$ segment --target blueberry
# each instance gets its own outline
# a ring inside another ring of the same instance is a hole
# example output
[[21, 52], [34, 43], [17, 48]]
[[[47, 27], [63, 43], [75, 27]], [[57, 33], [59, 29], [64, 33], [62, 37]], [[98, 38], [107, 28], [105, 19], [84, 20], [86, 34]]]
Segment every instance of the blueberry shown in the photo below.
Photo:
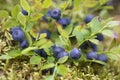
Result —
[[59, 53], [64, 51], [65, 50], [61, 47], [53, 47], [53, 55], [56, 59], [57, 57], [57, 56]]
[[54, 72], [54, 67], [52, 68], [42, 70], [42, 75], [45, 75], [49, 72], [51, 76]]
[[68, 53], [64, 51], [63, 51], [59, 53], [58, 52], [57, 59], [59, 59], [65, 56], [68, 56]]
[[50, 39], [51, 33], [49, 30], [45, 29], [43, 30], [40, 32], [39, 31], [39, 36], [40, 38], [40, 34], [45, 33], [46, 33], [46, 38], [49, 39]]
[[53, 9], [55, 10], [51, 10], [50, 13], [51, 17], [54, 19], [59, 20], [61, 15], [61, 11], [58, 9]]
[[89, 42], [88, 41], [84, 42], [84, 43], [80, 45], [80, 48], [83, 50], [85, 50], [89, 48]]
[[58, 23], [62, 25], [64, 29], [67, 25], [69, 25], [71, 21], [70, 18], [62, 18], [58, 20]]
[[38, 50], [34, 50], [34, 52], [42, 57], [47, 58], [48, 55], [47, 54], [44, 50], [45, 49], [36, 49]]
[[20, 48], [23, 49], [27, 48], [29, 45], [28, 41], [25, 39], [21, 42], [20, 43]]
[[54, 67], [52, 68], [50, 68], [50, 74], [51, 76], [54, 72]]
[[99, 60], [107, 63], [108, 61], [108, 57], [107, 56], [103, 54], [99, 54], [97, 57], [97, 60]]
[[22, 9], [22, 11], [23, 15], [27, 16], [28, 14], [28, 12], [26, 10]]
[[84, 21], [85, 21], [86, 24], [90, 22], [94, 17], [95, 16], [91, 14], [86, 16]]
[[81, 57], [81, 53], [80, 50], [79, 50], [76, 48], [75, 47], [72, 51], [71, 49], [70, 56], [72, 59], [79, 59]]
[[98, 49], [97, 45], [91, 42], [89, 42], [90, 48], [92, 48], [93, 51], [98, 51]]
[[90, 51], [92, 52], [87, 53], [86, 56], [86, 57], [88, 60], [97, 59], [97, 55], [96, 52]]
[[13, 27], [10, 31], [11, 35], [13, 31], [18, 30], [22, 30], [20, 27], [16, 26], [17, 27]]
[[98, 36], [96, 38], [97, 40], [102, 41], [104, 40], [104, 38], [103, 34], [99, 33], [95, 35]]
[[15, 30], [13, 31], [12, 32], [12, 36], [15, 41], [17, 41], [22, 42], [24, 39], [24, 34], [22, 30]]
[[46, 75], [47, 74], [49, 70], [47, 69], [43, 69], [45, 70], [42, 70], [41, 74], [42, 72], [42, 75]]

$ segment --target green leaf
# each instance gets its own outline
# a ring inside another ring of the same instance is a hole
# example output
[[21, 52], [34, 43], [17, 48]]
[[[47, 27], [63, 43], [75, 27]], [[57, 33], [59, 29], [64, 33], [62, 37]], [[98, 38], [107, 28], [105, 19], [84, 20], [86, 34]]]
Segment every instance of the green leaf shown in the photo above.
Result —
[[95, 44], [99, 44], [99, 41], [96, 39], [89, 39], [89, 41]]
[[80, 3], [83, 1], [80, 0], [74, 0], [74, 8], [77, 9], [80, 7]]
[[29, 54], [30, 51], [37, 49], [36, 47], [29, 47], [27, 48], [23, 50], [22, 50], [21, 54], [25, 54], [23, 55], [28, 54]]
[[2, 55], [1, 57], [0, 55], [0, 59], [11, 59], [12, 57], [8, 55]]
[[107, 9], [104, 9], [99, 13], [100, 17], [105, 18], [106, 18], [110, 15], [107, 14], [109, 14]]
[[70, 35], [73, 29], [73, 25], [70, 25], [66, 27], [65, 30], [67, 33], [67, 35]]
[[43, 5], [42, 7], [45, 8], [49, 8], [52, 4], [52, 0], [44, 0]]
[[63, 3], [62, 3], [60, 7], [65, 10], [68, 6], [72, 4], [72, 0], [68, 0], [66, 1]]
[[20, 0], [20, 4], [24, 10], [28, 11], [29, 12], [30, 11], [30, 7], [27, 1], [25, 0]]
[[35, 54], [35, 52], [31, 50], [32, 51], [28, 51], [30, 52], [24, 55], [31, 56]]
[[112, 27], [119, 26], [120, 25], [120, 21], [109, 21], [105, 26], [112, 28]]
[[41, 33], [39, 39], [45, 38], [47, 35], [46, 33], [42, 33], [42, 35]]
[[40, 46], [41, 46], [47, 43], [47, 39], [40, 39], [39, 41], [35, 41], [34, 44], [34, 45], [39, 47]]
[[102, 33], [103, 34], [110, 37], [114, 38], [114, 34], [113, 31], [109, 30], [103, 30]]
[[79, 64], [79, 62], [74, 60], [73, 62], [77, 67]]
[[43, 14], [40, 13], [32, 17], [30, 21], [37, 21], [37, 20], [42, 18]]
[[40, 64], [41, 58], [40, 56], [32, 56], [30, 59], [30, 64]]
[[41, 48], [50, 48], [53, 44], [54, 46], [53, 42], [49, 41], [48, 42], [41, 46]]
[[68, 56], [63, 56], [65, 57], [60, 58], [57, 63], [61, 63], [61, 64], [66, 62], [68, 60]]
[[81, 32], [82, 29], [81, 26], [76, 26], [73, 31], [73, 34], [71, 35], [75, 35], [77, 39], [78, 43], [82, 42], [84, 38], [83, 34]]
[[104, 65], [108, 65], [106, 63], [101, 61], [95, 60], [87, 60], [87, 62], [93, 62]]
[[13, 18], [14, 16], [16, 19], [19, 12], [20, 12], [20, 8], [19, 5], [17, 5], [12, 9], [11, 13]]
[[88, 37], [89, 35], [90, 37], [90, 33], [88, 29], [84, 29], [84, 27], [80, 32], [84, 38], [84, 39]]
[[63, 76], [65, 76], [68, 72], [68, 70], [66, 66], [64, 65], [59, 65], [57, 68], [57, 73]]
[[106, 0], [99, 0], [99, 1], [101, 5], [106, 3], [108, 1]]
[[50, 77], [49, 75], [46, 79], [45, 77], [45, 80], [55, 80], [53, 75], [52, 75]]
[[55, 66], [55, 64], [53, 63], [49, 63], [45, 64], [44, 66], [42, 66], [41, 70], [42, 68], [42, 70], [51, 68]]
[[25, 31], [24, 30], [25, 36], [27, 39], [30, 47], [32, 44], [32, 39], [29, 33]]
[[89, 22], [91, 29], [92, 33], [95, 33], [99, 31], [103, 26], [101, 24], [100, 17], [95, 17], [95, 19], [94, 17], [90, 23]]
[[20, 12], [19, 11], [17, 18], [20, 23], [25, 27], [26, 21], [26, 17]]
[[115, 60], [119, 60], [120, 59], [119, 55], [111, 53], [110, 53], [106, 55], [110, 58], [108, 59]]
[[48, 57], [47, 60], [50, 64], [51, 63], [55, 61], [55, 58], [53, 57]]
[[20, 24], [15, 20], [17, 19], [11, 18], [9, 19], [3, 24], [3, 28], [5, 29], [8, 28], [12, 28], [14, 26], [18, 26]]
[[10, 50], [12, 51], [8, 52], [8, 55], [15, 58], [16, 57], [21, 55], [21, 50]]
[[90, 0], [85, 0], [84, 3], [85, 7], [90, 8], [91, 8], [97, 5], [98, 1]]
[[8, 11], [4, 10], [0, 10], [0, 18], [7, 18], [9, 15]]
[[57, 26], [58, 31], [60, 34], [62, 36], [67, 38], [69, 34], [66, 34], [68, 33], [64, 30], [63, 30], [61, 25], [60, 24], [56, 24]]
[[27, 23], [26, 28], [26, 32], [30, 32], [31, 33], [30, 31], [32, 31], [32, 27], [33, 27], [35, 23], [29, 23], [31, 22]]
[[[35, 30], [37, 29], [32, 29], [34, 28], [30, 29], [30, 32], [29, 32], [32, 37], [34, 38], [38, 38], [38, 34], [39, 36], [38, 31]], [[29, 27], [29, 26], [28, 25], [28, 27]]]

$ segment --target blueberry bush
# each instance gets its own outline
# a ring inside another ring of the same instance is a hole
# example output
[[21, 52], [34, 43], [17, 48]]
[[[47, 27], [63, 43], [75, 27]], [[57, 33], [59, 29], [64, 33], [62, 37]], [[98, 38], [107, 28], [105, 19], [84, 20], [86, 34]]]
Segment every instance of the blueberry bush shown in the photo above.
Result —
[[[101, 73], [102, 68], [110, 67], [110, 62], [117, 61], [120, 57], [119, 52], [120, 54], [120, 45], [117, 40], [114, 28], [120, 25], [120, 21], [113, 19], [108, 13], [108, 11], [113, 9], [113, 6], [109, 4], [107, 0], [69, 0], [21, 0], [9, 10], [0, 10], [0, 22], [1, 20], [0, 27], [0, 57], [1, 63], [4, 62], [6, 63], [0, 64], [0, 68], [5, 76], [4, 80], [32, 80], [30, 79], [37, 80], [93, 80], [109, 80], [110, 78], [113, 80], [114, 77], [111, 78], [112, 73], [110, 75], [108, 70], [103, 70], [104, 74]], [[103, 43], [109, 43], [107, 42], [111, 43], [107, 46]], [[108, 42], [106, 41], [107, 37], [110, 38]], [[120, 74], [119, 77], [115, 78], [117, 80], [120, 78]], [[98, 78], [99, 73], [102, 75]], [[0, 78], [3, 80], [3, 76]]]

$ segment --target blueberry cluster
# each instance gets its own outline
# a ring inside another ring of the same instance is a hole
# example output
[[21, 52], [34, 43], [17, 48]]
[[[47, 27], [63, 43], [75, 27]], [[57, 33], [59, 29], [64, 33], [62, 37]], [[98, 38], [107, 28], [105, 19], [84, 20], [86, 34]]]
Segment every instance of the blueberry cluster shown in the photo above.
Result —
[[60, 57], [68, 56], [68, 54], [62, 47], [56, 46], [54, 47], [53, 48], [53, 54], [54, 52], [53, 56], [57, 59], [62, 58]]
[[98, 51], [98, 49], [97, 45], [89, 41], [85, 41], [81, 46], [80, 44], [80, 48], [83, 50], [86, 50], [90, 48], [91, 49], [93, 50], [91, 51]]
[[69, 56], [71, 58], [75, 60], [79, 59], [81, 57], [81, 53], [79, 49], [75, 48], [70, 51], [70, 55], [64, 50], [65, 49], [59, 46], [55, 46], [54, 48], [53, 46], [53, 56], [57, 59], [59, 59], [65, 56]]
[[[102, 54], [97, 54], [98, 49], [96, 44], [93, 43], [89, 41], [84, 42], [79, 48], [82, 50], [80, 50], [77, 48], [73, 48], [70, 52], [69, 54], [64, 48], [63, 48], [59, 46], [54, 46], [52, 47], [53, 55], [57, 60], [65, 56], [67, 56], [72, 59], [75, 60], [81, 59], [80, 58], [82, 54], [82, 52], [80, 51], [85, 50], [85, 51], [90, 48], [91, 49], [92, 49], [91, 51], [86, 54], [86, 58], [89, 60], [95, 60], [93, 59], [97, 60], [102, 61], [107, 63], [108, 61], [108, 57], [106, 55]], [[41, 18], [45, 21], [48, 22], [52, 20], [52, 19], [57, 20], [55, 21], [61, 25], [63, 29], [67, 27], [70, 24], [71, 20], [70, 18], [66, 17], [61, 18], [61, 11], [58, 9], [53, 9], [55, 10], [50, 10]], [[29, 46], [28, 42], [25, 38], [23, 30], [19, 27], [13, 27], [11, 30], [12, 38], [13, 36], [14, 41], [20, 42], [20, 48], [23, 49], [27, 48]], [[46, 59], [47, 59], [48, 55], [44, 49], [38, 49], [34, 50], [35, 53], [40, 56]], [[47, 29], [43, 29], [43, 30], [39, 32], [38, 39], [42, 33], [46, 33], [46, 39], [50, 39], [51, 35], [51, 32]], [[90, 15], [92, 14], [86, 16], [84, 22], [85, 20], [86, 25], [87, 24], [94, 18], [94, 15]], [[100, 41], [103, 41], [104, 40], [104, 36], [100, 33], [96, 34], [96, 39]], [[51, 75], [52, 73], [53, 75], [54, 69], [55, 68], [49, 68], [51, 69], [46, 70], [48, 69], [42, 71], [43, 74], [48, 72], [49, 70]], [[27, 16], [28, 14], [29, 13], [25, 10], [23, 8], [21, 12], [23, 13], [23, 15]]]
[[105, 62], [107, 63], [108, 61], [108, 57], [106, 55], [102, 54], [97, 54], [96, 52], [92, 51], [90, 53], [89, 51], [86, 55], [86, 58], [89, 60], [93, 60], [93, 59]]
[[[84, 20], [84, 21], [87, 25], [94, 17], [94, 15], [90, 14], [86, 16]], [[99, 41], [103, 41], [104, 39], [104, 37], [102, 33], [99, 33], [95, 35], [97, 36], [96, 39], [98, 39]]]
[[20, 42], [20, 48], [23, 49], [27, 48], [29, 46], [28, 42], [25, 38], [23, 30], [19, 27], [13, 27], [10, 32], [11, 32], [12, 36], [14, 40], [15, 41]]
[[[87, 50], [85, 49], [91, 48], [92, 50], [92, 51], [87, 53], [86, 56], [87, 59], [92, 60], [93, 59], [105, 62], [109, 61], [108, 60], [107, 56], [103, 54], [99, 54], [95, 53], [98, 51], [97, 45], [89, 41], [84, 42], [80, 47], [82, 50]], [[84, 22], [85, 20], [86, 25], [87, 24], [94, 18], [94, 15], [90, 14], [86, 16]], [[103, 41], [104, 39], [104, 37], [102, 33], [98, 33], [97, 35], [96, 33], [96, 39], [100, 41]]]
[[61, 24], [63, 28], [67, 27], [67, 25], [69, 25], [71, 21], [70, 18], [66, 17], [65, 18], [61, 18], [61, 11], [59, 9], [55, 9], [53, 10], [49, 10], [46, 15], [43, 16], [43, 20], [47, 22], [52, 20], [51, 19], [51, 18], [56, 20], [59, 24]]

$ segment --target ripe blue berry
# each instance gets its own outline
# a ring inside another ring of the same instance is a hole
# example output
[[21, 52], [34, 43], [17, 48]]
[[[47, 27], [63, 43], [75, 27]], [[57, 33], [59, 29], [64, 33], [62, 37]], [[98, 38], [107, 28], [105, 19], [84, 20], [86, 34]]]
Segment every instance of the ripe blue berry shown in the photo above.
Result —
[[58, 9], [53, 9], [55, 10], [51, 10], [50, 13], [51, 17], [54, 19], [59, 20], [61, 15], [61, 11]]
[[59, 59], [65, 56], [68, 56], [68, 53], [64, 51], [63, 51], [59, 53], [58, 52], [57, 59]]
[[13, 27], [10, 31], [11, 35], [13, 31], [18, 30], [22, 30], [20, 27], [16, 26], [17, 27]]
[[87, 52], [86, 57], [88, 60], [97, 59], [97, 55], [96, 52], [92, 52], [94, 51], [88, 53]]
[[79, 50], [76, 48], [75, 47], [72, 51], [71, 49], [70, 56], [72, 59], [79, 59], [81, 57], [81, 53], [80, 50]]
[[57, 56], [59, 53], [64, 51], [65, 50], [61, 47], [53, 47], [53, 55], [56, 59], [57, 57]]
[[104, 38], [103, 34], [99, 33], [95, 35], [97, 36], [96, 39], [98, 39], [99, 41], [103, 41], [104, 39]]
[[85, 42], [81, 45], [80, 46], [81, 49], [84, 50], [88, 49], [89, 47], [89, 42], [87, 41]]
[[95, 16], [91, 14], [86, 16], [84, 21], [85, 21], [86, 24], [90, 22], [94, 17]]
[[28, 14], [28, 12], [26, 10], [22, 9], [22, 11], [23, 15], [27, 16]]
[[24, 39], [24, 34], [22, 30], [15, 30], [13, 31], [12, 32], [12, 36], [15, 41], [17, 41], [22, 42]]
[[98, 49], [97, 45], [91, 42], [89, 42], [90, 48], [92, 48], [93, 51], [98, 51]]
[[36, 49], [38, 50], [34, 50], [34, 52], [42, 57], [47, 58], [48, 55], [47, 54], [44, 50], [45, 49]]
[[58, 23], [62, 25], [64, 29], [67, 25], [69, 25], [71, 21], [70, 18], [62, 18], [58, 20]]
[[49, 30], [45, 29], [43, 30], [40, 32], [39, 31], [39, 36], [40, 38], [40, 34], [45, 33], [46, 33], [46, 38], [49, 39], [50, 39], [51, 33]]
[[107, 56], [103, 54], [99, 54], [97, 57], [97, 60], [99, 60], [107, 63], [108, 61], [108, 57]]
[[25, 39], [21, 42], [20, 43], [20, 48], [23, 49], [27, 48], [29, 45], [28, 41]]

